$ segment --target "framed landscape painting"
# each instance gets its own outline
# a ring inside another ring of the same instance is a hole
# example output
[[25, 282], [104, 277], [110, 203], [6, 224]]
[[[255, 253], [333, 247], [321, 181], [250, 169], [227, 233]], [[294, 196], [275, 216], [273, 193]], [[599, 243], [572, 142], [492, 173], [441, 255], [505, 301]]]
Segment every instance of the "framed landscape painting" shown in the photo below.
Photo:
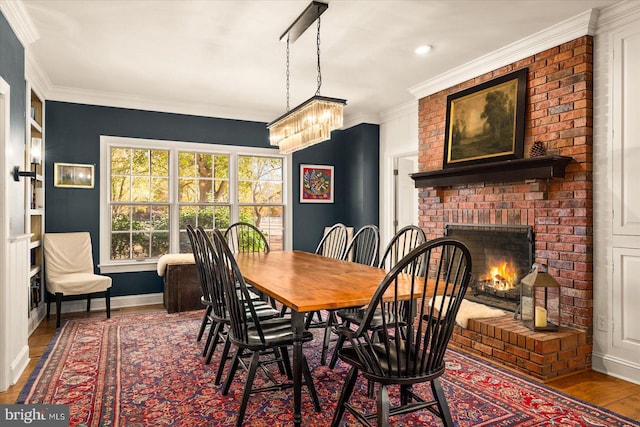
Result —
[[524, 140], [524, 123], [527, 76], [527, 69], [525, 68], [448, 96], [447, 105], [443, 168], [447, 168], [513, 159], [523, 158]]
[[334, 166], [320, 165], [300, 164], [300, 203], [334, 203]]

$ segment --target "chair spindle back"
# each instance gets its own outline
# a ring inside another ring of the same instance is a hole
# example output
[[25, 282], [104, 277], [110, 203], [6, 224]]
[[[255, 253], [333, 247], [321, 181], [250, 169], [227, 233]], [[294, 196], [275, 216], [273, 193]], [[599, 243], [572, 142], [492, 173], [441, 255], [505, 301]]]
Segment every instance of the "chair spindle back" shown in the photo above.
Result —
[[344, 259], [361, 264], [373, 266], [377, 265], [379, 252], [380, 240], [379, 230], [377, 226], [370, 224], [360, 228], [353, 237], [348, 246], [345, 252]]
[[[469, 283], [471, 268], [471, 256], [466, 246], [455, 239], [440, 238], [420, 245], [395, 265], [378, 287], [364, 314], [364, 321], [350, 337], [351, 344], [364, 364], [363, 375], [382, 382], [386, 378], [403, 378], [411, 382], [427, 381], [444, 373], [444, 355], [455, 324], [455, 318]], [[418, 274], [420, 265], [427, 266], [426, 275]], [[378, 324], [375, 328], [370, 328], [375, 314]], [[405, 317], [405, 322], [391, 321], [387, 324], [387, 319], [399, 319]], [[406, 299], [407, 293], [423, 297]]]

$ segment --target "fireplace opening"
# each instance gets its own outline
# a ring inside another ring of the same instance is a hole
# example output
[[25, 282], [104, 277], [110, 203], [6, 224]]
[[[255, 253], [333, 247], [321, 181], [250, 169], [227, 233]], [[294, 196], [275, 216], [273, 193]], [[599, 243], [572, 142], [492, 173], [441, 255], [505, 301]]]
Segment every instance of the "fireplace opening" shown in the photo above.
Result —
[[459, 240], [466, 244], [470, 251], [472, 259], [472, 279], [465, 298], [469, 300], [513, 312], [517, 310], [520, 300], [520, 281], [529, 271], [534, 261], [534, 239], [532, 227], [526, 226], [478, 224], [466, 224], [450, 223], [445, 226], [445, 235]]

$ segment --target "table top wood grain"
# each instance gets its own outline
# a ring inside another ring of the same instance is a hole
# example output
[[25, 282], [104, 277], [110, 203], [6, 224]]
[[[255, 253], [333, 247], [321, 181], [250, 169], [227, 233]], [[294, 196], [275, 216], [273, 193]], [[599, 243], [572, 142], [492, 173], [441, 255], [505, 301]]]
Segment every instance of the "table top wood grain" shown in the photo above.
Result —
[[[335, 259], [300, 251], [273, 251], [266, 253], [239, 253], [235, 254], [240, 270], [246, 282], [298, 312], [304, 312], [366, 305], [385, 276], [387, 272], [383, 269]], [[408, 289], [406, 293], [407, 298], [411, 295]]]

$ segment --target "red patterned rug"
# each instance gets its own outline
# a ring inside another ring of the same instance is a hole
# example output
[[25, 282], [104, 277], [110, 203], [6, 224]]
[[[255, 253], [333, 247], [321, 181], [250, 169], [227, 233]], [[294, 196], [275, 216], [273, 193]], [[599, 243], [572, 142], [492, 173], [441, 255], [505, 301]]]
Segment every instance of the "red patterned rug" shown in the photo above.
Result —
[[[92, 319], [67, 321], [53, 339], [19, 398], [18, 403], [37, 404], [70, 404], [71, 426], [100, 426], [127, 427], [150, 426], [233, 426], [243, 387], [244, 372], [237, 373], [228, 396], [222, 396], [214, 381], [217, 359], [210, 365], [204, 365], [201, 353], [203, 344], [195, 341], [202, 312], [167, 314], [161, 311], [147, 314], [123, 315], [104, 320]], [[640, 426], [637, 422], [573, 398], [469, 356], [450, 350], [447, 356], [448, 368], [442, 382], [456, 426]], [[348, 367], [339, 363], [333, 371], [319, 364], [321, 341], [319, 336], [305, 347], [323, 409], [322, 413], [314, 413], [310, 398], [303, 392], [303, 425], [329, 426]], [[251, 396], [244, 425], [273, 427], [292, 424], [292, 389]], [[441, 425], [427, 410], [391, 419], [394, 426]], [[372, 400], [366, 397], [366, 383], [360, 380], [351, 400], [373, 409]], [[358, 425], [350, 415], [344, 415], [345, 426]], [[429, 390], [428, 386], [419, 386], [417, 390]]]

